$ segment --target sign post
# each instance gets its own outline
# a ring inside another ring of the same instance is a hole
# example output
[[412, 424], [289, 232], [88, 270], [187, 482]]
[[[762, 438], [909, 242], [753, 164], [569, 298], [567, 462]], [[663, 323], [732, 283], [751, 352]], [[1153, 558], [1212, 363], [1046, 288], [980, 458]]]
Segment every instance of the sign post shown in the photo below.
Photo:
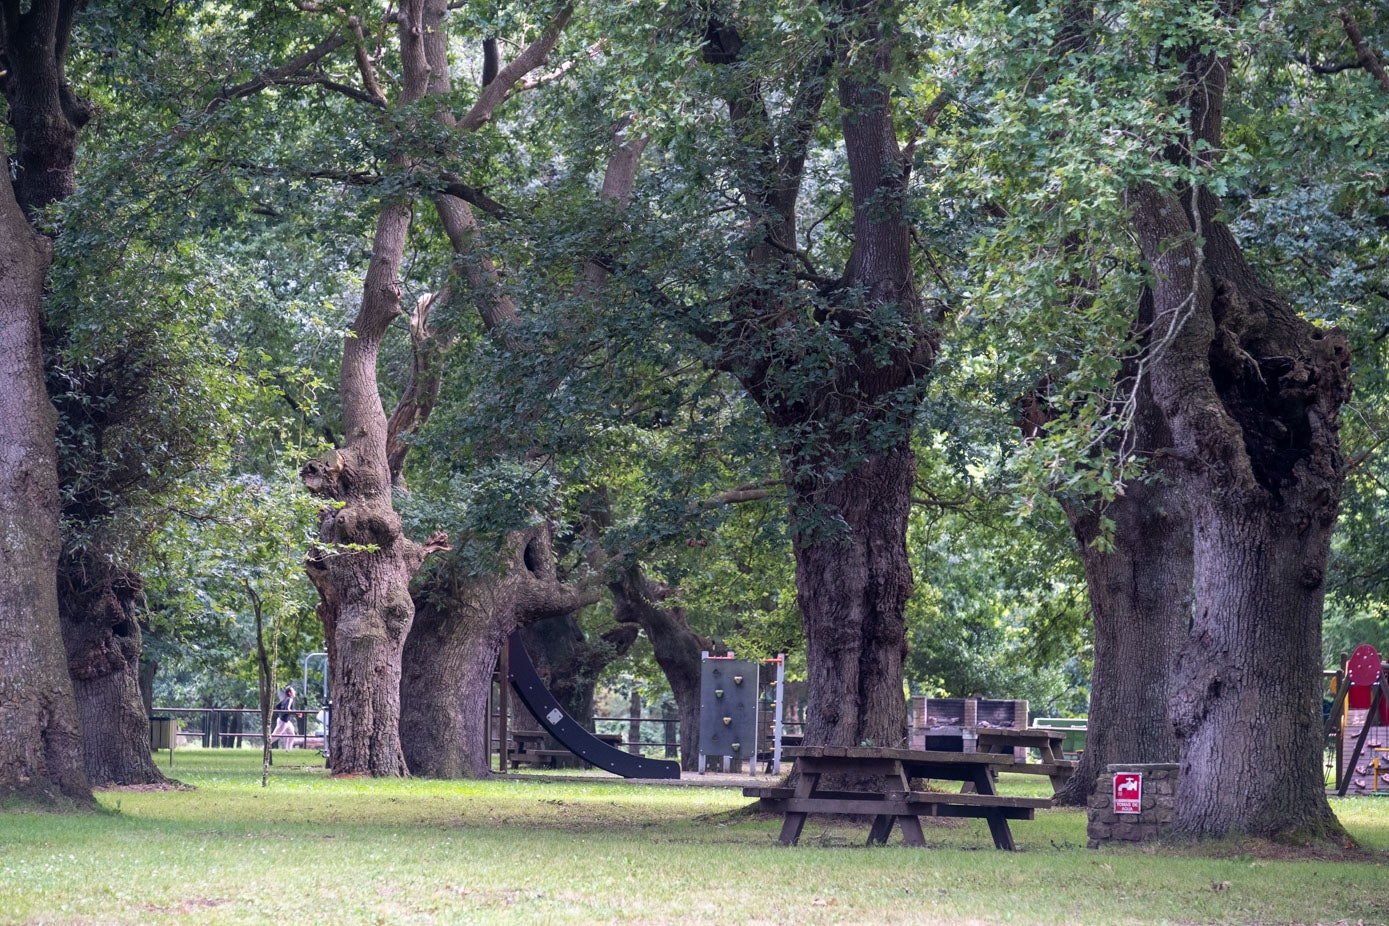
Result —
[[1113, 782], [1113, 812], [1117, 814], [1140, 814], [1142, 810], [1142, 774], [1134, 772], [1115, 772]]

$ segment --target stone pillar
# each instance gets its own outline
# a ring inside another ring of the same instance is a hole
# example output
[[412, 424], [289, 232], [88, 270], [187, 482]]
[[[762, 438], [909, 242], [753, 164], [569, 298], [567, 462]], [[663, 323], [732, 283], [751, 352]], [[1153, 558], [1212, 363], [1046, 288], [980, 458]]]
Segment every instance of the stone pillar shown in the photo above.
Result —
[[[1088, 803], [1088, 846], [1093, 849], [1112, 842], [1138, 843], [1160, 837], [1173, 820], [1178, 765], [1173, 763], [1112, 764], [1100, 775]], [[1113, 804], [1113, 785], [1115, 772], [1136, 772], [1142, 775], [1141, 813], [1136, 814], [1115, 814]]]

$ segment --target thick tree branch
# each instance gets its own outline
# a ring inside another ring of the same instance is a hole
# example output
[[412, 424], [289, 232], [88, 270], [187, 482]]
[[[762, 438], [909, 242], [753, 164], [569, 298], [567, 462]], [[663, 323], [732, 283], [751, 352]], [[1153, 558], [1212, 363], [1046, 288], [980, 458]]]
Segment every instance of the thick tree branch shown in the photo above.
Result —
[[[790, 107], [788, 131], [777, 142], [781, 154], [776, 170], [779, 198], [781, 202], [784, 222], [793, 217], [794, 205], [800, 186], [809, 145], [829, 88], [829, 72], [834, 60], [833, 51], [827, 50], [809, 64]], [[793, 235], [788, 243], [795, 244]]]
[[485, 89], [497, 78], [501, 65], [500, 45], [496, 37], [484, 39], [483, 45], [484, 59], [482, 72], [480, 78], [480, 86]]
[[229, 102], [250, 96], [287, 81], [291, 77], [298, 75], [323, 59], [346, 43], [346, 37], [335, 32], [326, 39], [307, 51], [274, 68], [261, 72], [245, 82], [223, 90], [204, 107], [203, 115], [211, 115]]
[[459, 121], [459, 127], [465, 131], [474, 131], [491, 120], [498, 106], [506, 100], [515, 85], [546, 61], [572, 16], [572, 6], [567, 5], [560, 10], [538, 38], [528, 46], [514, 59], [499, 71], [495, 79], [485, 87], [471, 109]]
[[333, 80], [325, 75], [317, 74], [308, 74], [285, 78], [277, 83], [281, 85], [292, 86], [319, 86], [336, 93], [377, 108], [385, 108], [387, 104], [383, 98], [351, 86]]
[[1293, 60], [1307, 68], [1314, 73], [1324, 75], [1333, 75], [1349, 70], [1362, 69], [1363, 65], [1359, 60], [1354, 61], [1326, 64], [1315, 62], [1305, 55], [1293, 54]]
[[372, 60], [367, 48], [367, 42], [360, 20], [357, 16], [348, 16], [347, 24], [354, 37], [354, 57], [361, 75], [365, 94], [371, 102], [383, 108], [387, 105], [387, 100], [376, 79]]
[[1357, 21], [1348, 7], [1342, 6], [1339, 11], [1339, 17], [1347, 35], [1356, 51], [1359, 63], [1372, 74], [1385, 92], [1389, 94], [1389, 75], [1381, 58], [1367, 43]]
[[[565, 62], [551, 71], [522, 80], [517, 87], [518, 92], [528, 91], [558, 80], [574, 68], [584, 58], [575, 58]], [[585, 52], [584, 57], [592, 60], [600, 55], [604, 47], [605, 40], [599, 40], [588, 47]]]
[[759, 501], [782, 496], [784, 491], [765, 488], [745, 487], [739, 489], [729, 490], [699, 502], [702, 509], [713, 509], [731, 505], [755, 501]]
[[455, 175], [450, 173], [446, 173], [442, 176], [446, 184], [441, 192], [462, 200], [489, 215], [502, 220], [509, 218], [509, 214], [505, 206], [489, 197], [480, 190], [465, 183]]

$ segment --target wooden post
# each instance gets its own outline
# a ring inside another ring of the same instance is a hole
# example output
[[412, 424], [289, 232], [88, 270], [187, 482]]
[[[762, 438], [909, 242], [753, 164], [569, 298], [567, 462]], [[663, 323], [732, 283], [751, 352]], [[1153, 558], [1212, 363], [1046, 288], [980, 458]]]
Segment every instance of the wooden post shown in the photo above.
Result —
[[674, 706], [668, 703], [663, 706], [662, 712], [663, 720], [663, 741], [665, 745], [665, 758], [670, 759], [678, 758], [678, 746], [679, 742], [678, 727], [678, 712]]
[[631, 694], [629, 703], [630, 715], [628, 730], [628, 752], [638, 756], [641, 752], [640, 739], [641, 741], [640, 720], [642, 705], [640, 694], [634, 690]]
[[509, 732], [508, 717], [509, 695], [509, 660], [508, 643], [503, 643], [500, 659], [499, 694], [499, 766], [502, 773], [509, 772]]

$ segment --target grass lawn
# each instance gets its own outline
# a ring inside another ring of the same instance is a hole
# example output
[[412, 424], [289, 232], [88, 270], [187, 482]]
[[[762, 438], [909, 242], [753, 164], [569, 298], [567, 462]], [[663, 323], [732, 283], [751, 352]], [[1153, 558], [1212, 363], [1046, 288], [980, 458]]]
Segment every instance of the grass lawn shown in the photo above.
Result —
[[[1272, 847], [1216, 847], [1216, 858], [1171, 850], [1086, 850], [1082, 812], [1051, 809], [1013, 825], [1020, 853], [995, 852], [982, 820], [926, 829], [929, 849], [861, 847], [867, 826], [810, 821], [798, 848], [775, 845], [780, 820], [736, 813], [748, 803], [735, 789], [634, 786], [603, 779], [562, 783], [542, 779], [472, 782], [332, 780], [307, 753], [281, 752], [269, 788], [260, 788], [258, 753], [185, 749], [177, 754], [176, 774], [195, 791], [102, 791], [103, 814], [0, 814], [0, 923], [537, 923], [606, 922], [675, 923], [1239, 923], [1389, 923], [1389, 799], [1353, 798], [1334, 803], [1341, 820], [1368, 851], [1353, 862], [1290, 857]], [[1004, 793], [1038, 793], [1037, 779], [1004, 775]]]

